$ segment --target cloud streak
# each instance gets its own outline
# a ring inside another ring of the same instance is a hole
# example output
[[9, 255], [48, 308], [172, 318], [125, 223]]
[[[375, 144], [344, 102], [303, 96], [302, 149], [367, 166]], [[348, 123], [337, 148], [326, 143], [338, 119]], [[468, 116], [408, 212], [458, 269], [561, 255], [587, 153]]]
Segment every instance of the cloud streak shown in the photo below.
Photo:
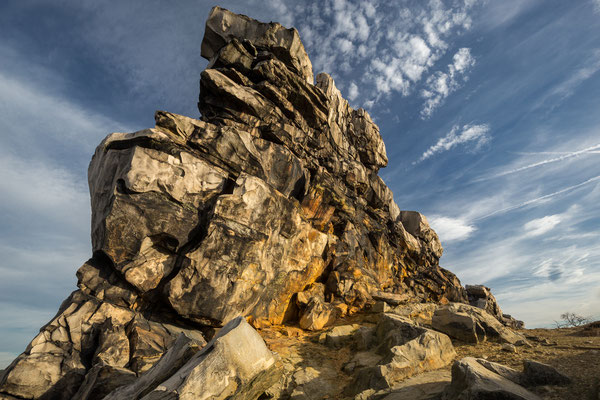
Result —
[[421, 162], [435, 155], [452, 149], [460, 145], [464, 145], [469, 144], [472, 150], [477, 150], [486, 144], [490, 142], [491, 138], [489, 134], [490, 129], [489, 125], [485, 124], [475, 125], [467, 124], [461, 128], [456, 125], [452, 129], [447, 135], [439, 139], [437, 143], [428, 148], [421, 156], [418, 161], [412, 163], [413, 165]]
[[600, 144], [597, 144], [578, 151], [562, 153], [557, 154], [563, 154], [559, 157], [548, 159], [520, 167], [505, 171], [486, 177], [484, 177], [473, 180], [473, 182], [478, 182], [513, 174], [534, 168], [553, 163], [558, 162], [585, 154], [594, 152], [600, 148]]
[[578, 184], [570, 186], [546, 195], [542, 196], [508, 207], [501, 209], [485, 215], [479, 217], [474, 220], [482, 220], [499, 214], [504, 213], [528, 206], [529, 205], [541, 202], [552, 198], [556, 196], [560, 195], [595, 182], [600, 181], [600, 175], [598, 175]]

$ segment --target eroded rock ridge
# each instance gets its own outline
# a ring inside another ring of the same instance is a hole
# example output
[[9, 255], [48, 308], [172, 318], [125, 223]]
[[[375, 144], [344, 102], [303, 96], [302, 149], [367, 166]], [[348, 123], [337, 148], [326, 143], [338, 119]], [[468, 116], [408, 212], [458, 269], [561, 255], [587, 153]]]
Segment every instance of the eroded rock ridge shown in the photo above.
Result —
[[[127, 384], [152, 367], [171, 345], [188, 359], [191, 351], [203, 347], [216, 329], [242, 315], [255, 327], [299, 320], [301, 328], [317, 330], [333, 323], [337, 318], [360, 311], [383, 297], [400, 303], [443, 302], [467, 302], [466, 293], [455, 276], [438, 265], [443, 246], [420, 212], [401, 211], [377, 171], [388, 163], [384, 144], [377, 127], [366, 110], [351, 108], [328, 74], [319, 74], [314, 82], [311, 63], [295, 29], [287, 29], [276, 23], [262, 23], [215, 6], [208, 19], [201, 52], [210, 62], [200, 79], [199, 120], [162, 111], [155, 113], [156, 127], [137, 132], [109, 134], [97, 148], [88, 170], [91, 199], [93, 257], [77, 271], [78, 287], [61, 306], [57, 314], [0, 377], [0, 393], [7, 398], [93, 399], [113, 389], [107, 382]], [[127, 390], [153, 398], [183, 390], [175, 377], [147, 394], [132, 384]], [[243, 394], [241, 383], [222, 390]], [[195, 356], [188, 372], [201, 362]], [[266, 366], [275, 361], [260, 356]], [[245, 376], [248, 382], [256, 382], [255, 376]]]

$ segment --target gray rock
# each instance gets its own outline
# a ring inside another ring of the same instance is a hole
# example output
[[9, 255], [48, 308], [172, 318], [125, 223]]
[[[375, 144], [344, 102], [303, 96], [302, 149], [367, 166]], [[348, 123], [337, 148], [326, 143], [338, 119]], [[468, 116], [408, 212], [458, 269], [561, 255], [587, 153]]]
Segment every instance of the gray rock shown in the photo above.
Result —
[[442, 397], [443, 400], [481, 400], [492, 399], [515, 400], [541, 400], [541, 398], [519, 385], [504, 377], [493, 372], [480, 363], [478, 359], [467, 357], [455, 362], [452, 367], [452, 383], [446, 388]]
[[449, 364], [455, 357], [456, 353], [448, 336], [413, 324], [412, 322], [396, 315], [384, 314], [376, 329], [378, 347], [377, 352], [383, 356], [376, 365], [363, 368], [356, 372], [354, 382], [347, 388], [347, 393], [354, 394], [370, 390], [379, 390], [391, 387], [396, 383], [408, 377], [424, 372], [441, 368]]
[[451, 376], [450, 371], [442, 370], [436, 370], [423, 373], [407, 379], [396, 384], [390, 389], [376, 393], [371, 399], [378, 400], [428, 400], [439, 399], [445, 388], [451, 382]]
[[531, 360], [525, 360], [523, 363], [524, 367], [523, 374], [523, 380], [525, 385], [530, 386], [557, 385], [568, 385], [572, 383], [572, 379], [557, 370], [552, 366]]
[[523, 329], [525, 325], [523, 321], [517, 320], [511, 316], [503, 313], [498, 304], [496, 299], [491, 292], [491, 289], [483, 285], [466, 285], [465, 287], [469, 303], [473, 306], [483, 309], [496, 318], [500, 322], [506, 326], [515, 329]]
[[225, 9], [218, 7], [213, 7], [206, 22], [205, 33], [201, 48], [202, 57], [210, 59], [226, 44], [233, 38], [244, 39], [249, 41], [257, 47], [265, 46], [270, 48], [275, 54], [279, 54], [282, 59], [288, 62], [290, 67], [294, 69], [311, 84], [313, 80], [312, 65], [300, 39], [298, 33], [295, 29], [287, 29], [276, 23], [263, 23], [243, 15], [235, 14]]
[[104, 399], [106, 395], [119, 386], [125, 385], [136, 380], [136, 374], [131, 370], [114, 366], [107, 365], [102, 362], [98, 362], [88, 372], [82, 384], [72, 400], [99, 400]]
[[388, 293], [384, 292], [379, 291], [372, 293], [373, 299], [382, 301], [390, 305], [395, 306], [405, 303], [411, 298], [406, 294]]
[[279, 379], [280, 374], [272, 354], [267, 348], [262, 338], [241, 316], [227, 323], [207, 345], [172, 375], [143, 397], [143, 400], [208, 398], [215, 399], [256, 399], [267, 389]]
[[430, 303], [412, 303], [401, 305], [390, 310], [390, 313], [404, 317], [423, 325], [431, 327], [432, 323], [432, 319], [435, 311], [440, 307], [438, 304]]
[[432, 319], [432, 327], [437, 330], [445, 333], [452, 337], [465, 342], [474, 343], [490, 340], [512, 344], [522, 343], [526, 340], [522, 335], [502, 325], [499, 321], [482, 309], [465, 304], [451, 303], [451, 304], [438, 308], [435, 312]]
[[169, 349], [160, 359], [160, 360], [138, 378], [129, 384], [125, 384], [109, 393], [103, 400], [115, 400], [126, 399], [137, 400], [156, 388], [161, 383], [173, 375], [190, 360], [191, 357], [199, 351], [203, 344], [189, 338], [181, 333], [177, 339]]
[[516, 384], [523, 385], [524, 383], [524, 378], [523, 373], [514, 369], [498, 363], [492, 362], [482, 358], [477, 358], [477, 363], [478, 363], [490, 371], [507, 379]]

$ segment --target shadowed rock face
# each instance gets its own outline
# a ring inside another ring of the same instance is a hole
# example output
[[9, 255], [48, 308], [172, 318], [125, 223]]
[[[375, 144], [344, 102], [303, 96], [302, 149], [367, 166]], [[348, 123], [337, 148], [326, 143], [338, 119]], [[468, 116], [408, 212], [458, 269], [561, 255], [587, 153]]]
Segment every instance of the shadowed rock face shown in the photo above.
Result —
[[[79, 289], [64, 302], [58, 313], [4, 373], [0, 382], [0, 393], [21, 398], [72, 398], [86, 379], [79, 398], [112, 375], [123, 378], [149, 369], [181, 333], [201, 343], [205, 332], [238, 316], [244, 316], [255, 326], [279, 324], [288, 319], [307, 321], [304, 325], [317, 329], [346, 313], [352, 313], [373, 302], [372, 294], [391, 293], [412, 302], [466, 301], [464, 290], [455, 276], [438, 265], [442, 250], [438, 237], [420, 213], [398, 209], [390, 190], [376, 173], [389, 162], [379, 130], [365, 110], [353, 110], [327, 74], [319, 74], [314, 85], [312, 67], [296, 30], [273, 23], [266, 24], [214, 7], [208, 18], [201, 54], [211, 62], [200, 78], [199, 120], [164, 112], [156, 112], [156, 126], [136, 133], [112, 133], [97, 147], [88, 171], [91, 198], [93, 257], [77, 271]], [[296, 301], [295, 295], [307, 289], [316, 284], [321, 292], [315, 300]]]

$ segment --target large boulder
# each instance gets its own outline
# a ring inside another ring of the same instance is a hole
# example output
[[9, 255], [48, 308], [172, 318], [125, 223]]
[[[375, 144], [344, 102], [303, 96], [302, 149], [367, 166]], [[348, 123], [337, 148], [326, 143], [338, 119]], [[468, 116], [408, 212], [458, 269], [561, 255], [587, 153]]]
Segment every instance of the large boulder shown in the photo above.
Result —
[[470, 343], [477, 343], [489, 340], [505, 343], [520, 345], [527, 343], [524, 336], [506, 327], [490, 314], [480, 308], [458, 303], [453, 303], [437, 308], [432, 318], [432, 327], [436, 330], [443, 332], [452, 337], [459, 340]]
[[112, 390], [103, 400], [112, 400], [127, 399], [136, 400], [144, 396], [157, 387], [158, 385], [172, 376], [198, 352], [202, 346], [202, 344], [181, 334], [178, 338], [163, 356], [148, 370], [137, 379], [128, 384], [124, 384], [116, 390]]
[[556, 385], [560, 385], [562, 386], [572, 384], [572, 379], [551, 366], [543, 363], [532, 360], [524, 360], [523, 365], [523, 376], [522, 380], [524, 385], [529, 386]]
[[[258, 333], [241, 316], [227, 323], [212, 340], [200, 351], [194, 355], [182, 366], [164, 381], [158, 382], [163, 372], [172, 370], [169, 365], [180, 361], [171, 354], [165, 354], [171, 360], [163, 365], [159, 362], [154, 369], [147, 372], [153, 375], [153, 379], [147, 379], [142, 386], [147, 382], [158, 383], [154, 388], [141, 398], [145, 400], [167, 399], [171, 400], [212, 399], [217, 400], [232, 399], [255, 400], [279, 379], [280, 373], [275, 359]], [[135, 384], [127, 388], [123, 389], [108, 398], [125, 398], [118, 396], [133, 394], [139, 396]], [[179, 347], [176, 353], [185, 352], [185, 348]], [[139, 397], [127, 397], [136, 399]]]
[[514, 400], [542, 400], [539, 396], [527, 390], [518, 384], [486, 367], [486, 360], [483, 360], [470, 357], [466, 357], [454, 363], [452, 367], [452, 382], [446, 389], [442, 397], [443, 400], [486, 400], [491, 399]]
[[353, 383], [348, 389], [348, 393], [355, 394], [367, 390], [378, 390], [388, 388], [406, 378], [423, 372], [442, 368], [454, 360], [456, 353], [449, 337], [441, 333], [416, 325], [410, 320], [391, 314], [383, 314], [382, 318], [375, 329], [377, 352], [381, 357], [377, 364], [358, 369], [355, 373], [355, 379]]

